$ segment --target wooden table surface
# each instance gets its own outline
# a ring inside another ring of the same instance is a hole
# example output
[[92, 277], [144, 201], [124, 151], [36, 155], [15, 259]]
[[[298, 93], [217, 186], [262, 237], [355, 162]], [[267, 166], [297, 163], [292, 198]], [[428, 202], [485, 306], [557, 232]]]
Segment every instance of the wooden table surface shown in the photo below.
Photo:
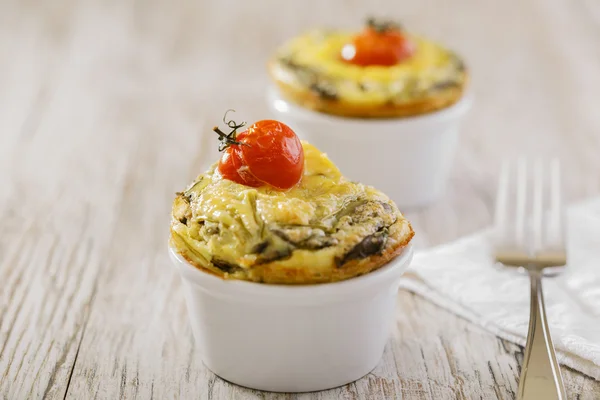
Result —
[[[209, 130], [230, 107], [250, 121], [270, 116], [262, 97], [267, 82], [264, 61], [279, 42], [313, 25], [357, 26], [368, 13], [402, 18], [406, 26], [444, 42], [463, 53], [471, 70], [475, 105], [464, 127], [449, 189], [442, 200], [427, 209], [407, 213], [418, 233], [416, 241], [420, 249], [448, 241], [486, 226], [490, 222], [496, 172], [502, 158], [516, 154], [560, 155], [569, 173], [566, 184], [570, 201], [600, 193], [600, 110], [600, 4], [597, 0], [457, 1], [251, 1], [64, 1], [41, 2], [8, 0], [0, 2], [0, 399], [206, 399], [284, 398], [313, 399], [514, 399], [523, 350], [409, 293], [400, 291], [396, 332], [379, 367], [366, 377], [345, 387], [319, 393], [292, 395], [261, 393], [233, 385], [214, 376], [201, 363], [195, 350], [179, 281], [165, 252], [172, 195], [217, 158], [216, 142]], [[600, 383], [565, 367], [563, 372], [570, 399], [599, 399]]]

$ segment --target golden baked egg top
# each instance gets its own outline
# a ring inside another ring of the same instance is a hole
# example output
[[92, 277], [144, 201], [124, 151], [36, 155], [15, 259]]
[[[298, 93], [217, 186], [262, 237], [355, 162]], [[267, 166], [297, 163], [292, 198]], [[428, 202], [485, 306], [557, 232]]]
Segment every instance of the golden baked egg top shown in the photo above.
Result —
[[346, 180], [328, 157], [309, 144], [302, 141], [304, 153], [304, 168], [302, 177], [298, 184], [285, 192], [269, 186], [249, 187], [223, 178], [216, 164], [198, 178], [184, 191], [178, 194], [173, 204], [170, 245], [196, 267], [227, 279], [238, 279], [271, 283], [311, 283], [328, 282], [350, 278], [380, 267], [400, 252], [414, 234], [410, 226], [389, 198], [374, 188]]
[[402, 32], [414, 48], [410, 54], [393, 65], [360, 65], [349, 62], [342, 56], [357, 33], [344, 31], [317, 29], [299, 36], [286, 43], [276, 52], [269, 65], [270, 74], [287, 97], [307, 107], [334, 114], [362, 117], [382, 117], [414, 115], [448, 106], [458, 100], [466, 83], [467, 75], [463, 62], [455, 53], [432, 41], [420, 36]]

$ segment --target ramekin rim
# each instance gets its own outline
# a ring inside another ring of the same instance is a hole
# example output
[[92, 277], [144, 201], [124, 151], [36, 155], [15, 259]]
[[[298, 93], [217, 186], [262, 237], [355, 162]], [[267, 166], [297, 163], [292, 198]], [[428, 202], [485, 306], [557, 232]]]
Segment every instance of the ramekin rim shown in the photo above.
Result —
[[357, 292], [357, 289], [364, 289], [373, 287], [384, 282], [392, 282], [394, 277], [399, 278], [407, 269], [412, 259], [413, 253], [413, 247], [410, 243], [405, 246], [400, 254], [381, 267], [366, 274], [341, 281], [315, 284], [298, 285], [270, 284], [233, 279], [227, 280], [200, 270], [186, 260], [170, 245], [169, 250], [171, 259], [176, 265], [184, 278], [199, 286], [206, 291], [215, 292], [228, 298], [234, 291], [241, 295], [248, 294], [271, 298], [275, 297], [302, 298], [307, 295], [319, 298], [331, 296], [335, 297], [348, 295]]
[[[414, 124], [417, 123], [433, 123], [442, 120], [459, 117], [463, 115], [472, 107], [474, 96], [471, 90], [467, 89], [462, 95], [458, 101], [451, 105], [442, 109], [418, 115], [394, 118], [361, 118], [345, 117], [323, 113], [308, 109], [296, 104], [282, 97], [280, 91], [273, 83], [268, 86], [266, 96], [269, 107], [276, 110], [280, 113], [299, 120], [312, 121], [321, 123], [336, 124], [346, 124], [382, 127], [393, 125], [393, 126]], [[279, 110], [274, 104], [276, 101], [285, 103], [288, 108], [288, 111]]]

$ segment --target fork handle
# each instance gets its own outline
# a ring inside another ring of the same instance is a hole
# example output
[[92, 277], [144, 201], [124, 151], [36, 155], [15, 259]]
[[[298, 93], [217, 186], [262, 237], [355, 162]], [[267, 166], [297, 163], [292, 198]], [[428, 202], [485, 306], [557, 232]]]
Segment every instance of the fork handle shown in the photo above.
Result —
[[518, 395], [518, 400], [528, 400], [551, 399], [563, 400], [567, 399], [559, 366], [556, 357], [547, 321], [542, 290], [542, 272], [532, 268], [528, 270], [531, 284], [530, 319], [524, 358], [519, 384]]

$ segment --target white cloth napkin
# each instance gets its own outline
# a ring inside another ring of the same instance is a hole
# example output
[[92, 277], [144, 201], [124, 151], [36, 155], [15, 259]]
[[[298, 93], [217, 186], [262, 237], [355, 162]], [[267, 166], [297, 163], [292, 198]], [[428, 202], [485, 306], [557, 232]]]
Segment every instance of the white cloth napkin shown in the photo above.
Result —
[[[416, 254], [410, 270], [403, 278], [401, 286], [416, 293], [507, 340], [524, 345], [528, 328], [530, 291], [528, 277], [516, 270], [494, 266], [490, 256], [490, 248], [486, 231], [442, 246]], [[561, 276], [543, 279], [543, 286], [547, 315], [559, 362], [600, 380], [600, 198], [596, 198], [572, 207], [568, 211], [568, 265]]]

